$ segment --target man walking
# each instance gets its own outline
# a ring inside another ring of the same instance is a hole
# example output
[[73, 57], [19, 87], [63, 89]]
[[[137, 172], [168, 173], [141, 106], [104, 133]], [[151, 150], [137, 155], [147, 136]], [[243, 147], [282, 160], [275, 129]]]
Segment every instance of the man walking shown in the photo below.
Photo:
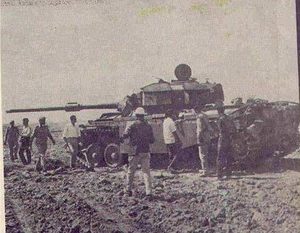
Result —
[[[21, 134], [20, 145], [19, 156], [21, 160], [24, 165], [32, 163], [31, 162], [31, 158], [30, 143], [30, 139], [32, 131], [28, 124], [29, 123], [29, 119], [27, 118], [23, 118], [23, 126]], [[25, 152], [26, 152], [26, 157], [28, 158], [25, 158], [24, 153]]]
[[151, 177], [150, 172], [150, 144], [153, 144], [155, 140], [154, 137], [152, 128], [144, 118], [145, 112], [143, 108], [139, 107], [135, 110], [135, 115], [137, 119], [132, 125], [130, 125], [121, 138], [121, 142], [123, 139], [130, 138], [130, 145], [135, 148], [135, 155], [129, 155], [129, 163], [128, 167], [127, 180], [126, 195], [132, 196], [132, 189], [134, 177], [136, 171], [139, 164], [141, 164], [141, 169], [144, 174], [144, 178], [146, 189], [146, 196], [151, 197], [152, 193]]
[[46, 169], [45, 164], [45, 160], [47, 149], [47, 141], [49, 137], [53, 144], [55, 144], [55, 140], [53, 138], [47, 125], [46, 124], [46, 119], [45, 117], [41, 117], [39, 120], [39, 126], [36, 126], [32, 135], [30, 144], [31, 146], [34, 139], [35, 137], [36, 139], [36, 144], [38, 151], [39, 155], [38, 156], [38, 160], [36, 163], [36, 170], [39, 171], [40, 171], [40, 165], [45, 173]]
[[169, 172], [173, 172], [177, 171], [173, 168], [173, 166], [180, 153], [182, 144], [177, 134], [177, 131], [176, 126], [174, 121], [175, 119], [175, 114], [173, 110], [169, 109], [168, 109], [165, 114], [165, 119], [163, 123], [163, 133], [164, 141], [166, 145], [169, 152], [169, 157], [170, 163], [168, 167]]
[[8, 142], [10, 153], [10, 160], [13, 162], [16, 158], [17, 160], [18, 145], [19, 147], [18, 143], [19, 131], [17, 127], [16, 128], [15, 123], [13, 120], [10, 122], [10, 126], [7, 128], [5, 136], [4, 145]]
[[202, 170], [200, 175], [204, 177], [209, 175], [210, 171], [208, 159], [209, 150], [211, 143], [211, 139], [213, 135], [214, 131], [210, 125], [208, 117], [202, 110], [205, 106], [204, 104], [200, 104], [196, 109], [198, 113], [196, 123], [197, 121], [197, 136], [198, 142], [199, 156], [201, 163]]
[[232, 160], [233, 162], [232, 153], [233, 153], [232, 142], [236, 134], [236, 130], [235, 125], [231, 117], [227, 115], [224, 113], [225, 109], [224, 108], [223, 103], [217, 103], [217, 108], [219, 116], [218, 123], [219, 131], [220, 131], [218, 143], [217, 169], [217, 177], [220, 181], [223, 177], [224, 173], [224, 171], [227, 178], [231, 177], [232, 167]]
[[63, 134], [63, 138], [65, 142], [71, 151], [72, 154], [70, 160], [70, 168], [75, 168], [76, 166], [76, 160], [79, 148], [79, 145], [81, 134], [79, 127], [76, 123], [77, 121], [77, 119], [75, 115], [71, 115], [73, 116], [70, 116], [70, 123], [67, 124], [64, 129]]

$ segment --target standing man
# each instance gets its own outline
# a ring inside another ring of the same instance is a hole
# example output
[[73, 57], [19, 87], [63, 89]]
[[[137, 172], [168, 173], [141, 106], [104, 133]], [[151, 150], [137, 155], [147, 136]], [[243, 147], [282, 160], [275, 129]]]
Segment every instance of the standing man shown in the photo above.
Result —
[[224, 113], [225, 109], [224, 108], [223, 103], [218, 103], [216, 104], [219, 116], [218, 123], [219, 131], [220, 133], [218, 143], [217, 169], [217, 177], [220, 181], [223, 177], [224, 173], [225, 170], [225, 174], [228, 179], [231, 176], [232, 170], [232, 163], [233, 159], [232, 156], [233, 150], [232, 145], [233, 139], [236, 135], [236, 128], [232, 118]]
[[208, 117], [202, 110], [205, 106], [204, 104], [200, 104], [196, 109], [198, 114], [197, 117], [197, 136], [198, 142], [199, 156], [201, 163], [202, 170], [200, 175], [204, 177], [209, 175], [210, 171], [208, 159], [209, 149], [211, 144], [211, 140], [213, 136], [214, 132], [214, 131], [210, 125]]
[[13, 120], [10, 122], [10, 126], [7, 128], [5, 136], [4, 145], [8, 142], [10, 153], [10, 160], [13, 162], [16, 158], [17, 160], [18, 145], [19, 141], [18, 143], [19, 132], [18, 128], [15, 126], [15, 122]]
[[70, 118], [70, 123], [67, 124], [64, 129], [63, 134], [63, 138], [65, 142], [71, 151], [72, 154], [70, 160], [70, 168], [75, 168], [76, 166], [76, 160], [79, 148], [79, 145], [81, 134], [80, 130], [78, 125], [76, 124], [77, 120], [75, 115], [71, 115]]
[[[30, 143], [30, 139], [32, 131], [28, 124], [29, 123], [29, 119], [27, 118], [23, 118], [23, 126], [21, 134], [20, 145], [19, 156], [21, 160], [24, 165], [32, 163], [31, 162], [31, 158]], [[26, 152], [26, 155], [27, 159], [25, 159], [24, 152]]]
[[48, 127], [46, 124], [46, 119], [45, 117], [41, 117], [39, 120], [39, 126], [36, 126], [32, 135], [30, 144], [31, 146], [34, 139], [35, 137], [36, 139], [36, 144], [38, 151], [39, 155], [38, 160], [36, 163], [36, 170], [39, 171], [40, 171], [40, 166], [41, 166], [43, 171], [46, 171], [45, 164], [45, 160], [47, 149], [47, 142], [48, 138], [52, 141], [53, 145], [55, 145], [55, 141], [52, 136]]
[[175, 172], [176, 170], [172, 167], [174, 163], [178, 157], [181, 150], [182, 143], [181, 142], [177, 134], [177, 131], [176, 126], [174, 121], [176, 117], [174, 111], [170, 109], [168, 109], [165, 114], [165, 119], [163, 123], [163, 133], [164, 141], [166, 145], [169, 152], [169, 157], [170, 163], [167, 169], [171, 172]]
[[152, 193], [151, 177], [150, 172], [150, 144], [153, 144], [155, 140], [154, 137], [152, 128], [144, 118], [145, 112], [143, 108], [139, 107], [135, 110], [135, 115], [137, 119], [132, 125], [130, 125], [121, 138], [121, 142], [123, 142], [123, 139], [130, 138], [130, 145], [135, 148], [135, 155], [129, 155], [129, 163], [127, 177], [127, 182], [126, 193], [128, 196], [132, 196], [132, 189], [134, 177], [137, 168], [140, 163], [141, 165], [142, 171], [144, 174], [144, 180], [146, 188], [146, 196], [151, 197]]

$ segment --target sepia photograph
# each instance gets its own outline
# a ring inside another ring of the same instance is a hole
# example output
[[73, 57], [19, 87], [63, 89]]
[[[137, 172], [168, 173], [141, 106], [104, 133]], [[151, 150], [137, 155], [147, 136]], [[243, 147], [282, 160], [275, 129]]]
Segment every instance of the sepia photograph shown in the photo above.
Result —
[[283, 233], [300, 233], [300, 127], [299, 83], [300, 21], [300, 0], [51, 0], [1, 0], [1, 109], [2, 135], [0, 171], [1, 175], [0, 232], [13, 233]]

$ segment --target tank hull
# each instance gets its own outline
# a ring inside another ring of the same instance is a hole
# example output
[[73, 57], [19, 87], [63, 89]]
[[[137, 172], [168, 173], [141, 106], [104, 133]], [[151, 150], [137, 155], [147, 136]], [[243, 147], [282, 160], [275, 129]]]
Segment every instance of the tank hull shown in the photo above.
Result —
[[[275, 102], [271, 103], [265, 102], [257, 102], [236, 106], [227, 107], [226, 113], [234, 119], [237, 130], [238, 137], [234, 140], [233, 145], [234, 150], [233, 157], [237, 163], [249, 167], [254, 166], [262, 160], [277, 153], [285, 154], [298, 147], [299, 137], [299, 104], [290, 102]], [[98, 138], [97, 142], [103, 147], [113, 143], [117, 148], [118, 154], [126, 160], [126, 156], [134, 153], [134, 148], [131, 147], [128, 140], [121, 144], [118, 141], [123, 134], [126, 127], [134, 122], [135, 117], [118, 117], [110, 121], [99, 121], [92, 126], [97, 135], [91, 138]], [[183, 158], [182, 165], [189, 164], [193, 167], [200, 168], [198, 153], [196, 115], [193, 111], [184, 111], [176, 122], [177, 131], [180, 139], [183, 143], [182, 158]], [[153, 160], [158, 160], [165, 161], [168, 153], [163, 137], [163, 128], [164, 114], [149, 115], [145, 118], [153, 128], [155, 138], [155, 142], [151, 147], [151, 152], [153, 155]], [[211, 109], [207, 112], [212, 128], [216, 130], [216, 135], [218, 130], [217, 126], [218, 116], [216, 110]], [[217, 138], [213, 138], [210, 148], [209, 159], [214, 166], [217, 153]], [[124, 159], [119, 159], [119, 163], [112, 166], [118, 166], [124, 163]], [[104, 158], [111, 155], [99, 154], [98, 156]], [[152, 161], [153, 166], [158, 162]], [[105, 149], [100, 153], [104, 153]]]

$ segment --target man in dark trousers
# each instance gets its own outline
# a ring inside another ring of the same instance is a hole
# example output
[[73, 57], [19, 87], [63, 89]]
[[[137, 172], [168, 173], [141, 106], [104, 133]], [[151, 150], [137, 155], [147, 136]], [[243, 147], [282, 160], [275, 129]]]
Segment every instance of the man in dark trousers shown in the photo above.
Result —
[[19, 131], [17, 127], [16, 128], [15, 123], [16, 122], [12, 121], [10, 122], [10, 126], [7, 128], [5, 136], [4, 144], [5, 146], [7, 142], [8, 143], [10, 152], [10, 160], [13, 161], [16, 159], [17, 159], [17, 155], [19, 143], [18, 141], [19, 135]]
[[224, 106], [222, 102], [219, 102], [216, 104], [219, 116], [218, 121], [218, 125], [220, 133], [219, 135], [218, 146], [217, 167], [217, 177], [220, 181], [223, 177], [225, 172], [226, 178], [230, 177], [232, 172], [233, 150], [232, 145], [233, 139], [236, 135], [236, 128], [232, 118], [229, 116], [225, 114], [225, 111]]
[[55, 140], [53, 138], [47, 125], [46, 124], [46, 119], [45, 117], [41, 117], [39, 120], [39, 125], [35, 127], [31, 140], [30, 144], [31, 146], [34, 139], [35, 137], [36, 139], [36, 146], [38, 150], [39, 156], [38, 154], [38, 159], [36, 162], [36, 169], [39, 173], [41, 167], [44, 172], [46, 171], [45, 163], [45, 159], [47, 150], [47, 142], [48, 138], [52, 141], [53, 145], [55, 144]]
[[130, 138], [130, 145], [135, 148], [135, 155], [129, 155], [129, 163], [128, 168], [127, 179], [126, 196], [132, 196], [132, 189], [134, 177], [136, 171], [139, 164], [141, 164], [141, 169], [144, 174], [144, 178], [146, 189], [146, 196], [151, 197], [152, 193], [151, 177], [150, 172], [150, 144], [153, 144], [155, 140], [154, 137], [152, 128], [144, 118], [145, 112], [143, 108], [139, 107], [135, 110], [135, 115], [137, 119], [133, 124], [128, 127], [121, 138], [121, 142], [123, 142], [123, 139]]
[[[29, 124], [29, 120], [28, 118], [24, 118], [23, 121], [23, 126], [21, 134], [19, 156], [21, 160], [24, 165], [32, 163], [31, 162], [31, 156], [30, 143], [30, 139], [32, 132], [32, 130], [28, 124]], [[25, 158], [24, 153], [25, 152], [26, 152], [26, 157], [28, 158]]]

